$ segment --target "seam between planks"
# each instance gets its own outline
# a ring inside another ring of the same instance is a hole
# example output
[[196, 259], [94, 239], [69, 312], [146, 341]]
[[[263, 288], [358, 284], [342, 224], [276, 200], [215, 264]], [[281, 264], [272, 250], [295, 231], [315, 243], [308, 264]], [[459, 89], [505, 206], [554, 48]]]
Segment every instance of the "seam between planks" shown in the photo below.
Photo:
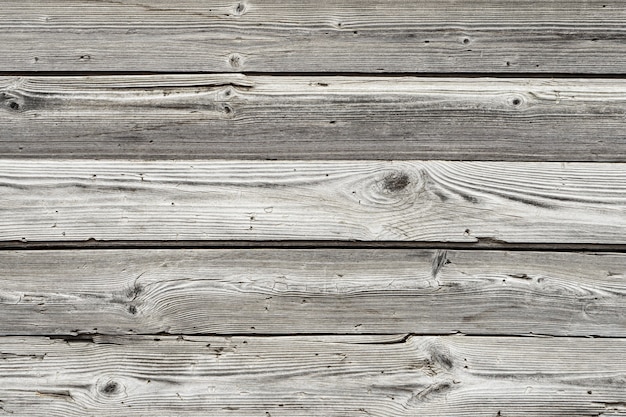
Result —
[[11, 337], [29, 337], [48, 338], [52, 340], [63, 340], [69, 343], [96, 343], [95, 339], [99, 337], [122, 337], [126, 338], [139, 337], [211, 337], [243, 337], [266, 338], [317, 337], [340, 337], [344, 336], [357, 337], [396, 337], [392, 340], [381, 342], [371, 342], [363, 344], [399, 344], [406, 343], [409, 338], [414, 337], [462, 337], [507, 338], [547, 338], [570, 339], [609, 339], [626, 341], [626, 337], [605, 335], [558, 335], [534, 333], [520, 334], [511, 334], [465, 333], [458, 332], [454, 333], [370, 333], [344, 333], [340, 332], [328, 333], [304, 333], [300, 332], [284, 333], [180, 333], [158, 332], [160, 333], [143, 333], [127, 334], [105, 333], [57, 334], [0, 334], [0, 339]]
[[207, 76], [214, 75], [244, 76], [301, 77], [340, 77], [373, 78], [411, 77], [424, 78], [492, 78], [510, 79], [527, 78], [540, 79], [544, 78], [553, 79], [626, 79], [626, 73], [601, 73], [555, 72], [548, 73], [534, 72], [517, 72], [513, 73], [493, 72], [389, 72], [382, 73], [362, 72], [347, 72], [343, 71], [333, 72], [328, 71], [320, 72], [274, 72], [252, 71], [229, 72], [221, 71], [100, 71], [0, 71], [0, 76], [44, 77], [93, 76], [131, 76], [152, 75], [156, 76], [177, 75], [198, 76], [203, 75]]
[[139, 250], [164, 249], [280, 249], [355, 249], [427, 249], [493, 251], [535, 251], [558, 252], [608, 252], [621, 253], [626, 252], [626, 244], [548, 243], [512, 243], [486, 238], [478, 238], [478, 242], [466, 242], [397, 241], [301, 240], [273, 241], [267, 240], [250, 241], [246, 240], [236, 240], [228, 241], [218, 240], [196, 241], [180, 241], [126, 240], [104, 241], [92, 239], [84, 241], [0, 241], [0, 251], [74, 250], [93, 249], [105, 250], [118, 249]]

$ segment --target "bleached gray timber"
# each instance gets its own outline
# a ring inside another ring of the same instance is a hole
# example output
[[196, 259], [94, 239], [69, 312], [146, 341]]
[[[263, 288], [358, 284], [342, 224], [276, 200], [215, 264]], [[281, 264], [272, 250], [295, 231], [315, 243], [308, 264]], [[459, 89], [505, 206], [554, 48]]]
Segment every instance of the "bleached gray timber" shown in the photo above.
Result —
[[626, 339], [471, 337], [467, 336], [406, 337], [398, 336], [242, 337], [95, 337], [91, 340], [68, 341], [34, 337], [0, 337], [0, 413], [13, 416], [255, 416], [465, 416], [478, 417], [509, 416], [617, 417], [626, 415], [624, 392], [626, 368]]
[[72, 77], [0, 77], [0, 157], [18, 158], [233, 159], [395, 159], [538, 161], [626, 161], [626, 81], [619, 79], [460, 78], [291, 76], [183, 75]]
[[26, 160], [0, 160], [0, 240], [7, 242], [113, 240], [338, 240], [432, 242], [493, 242], [626, 244], [626, 164], [414, 161], [212, 161]]
[[0, 251], [0, 318], [0, 335], [33, 335], [102, 333], [109, 334], [301, 334], [305, 333], [376, 334], [404, 333], [441, 334], [456, 333], [494, 335], [536, 334], [566, 336], [597, 336], [626, 337], [626, 255], [605, 253], [397, 250], [289, 250], [285, 249], [211, 250], [114, 250]]
[[452, 0], [358, 0], [305, 2], [298, 0], [180, 0], [173, 3], [168, 0], [45, 0], [3, 0], [0, 14], [0, 54], [4, 71], [109, 71], [214, 72], [237, 71], [288, 72], [478, 72], [511, 73], [517, 72], [626, 74], [626, 6], [622, 1], [608, 0], [495, 1], [491, 0], [456, 1]]

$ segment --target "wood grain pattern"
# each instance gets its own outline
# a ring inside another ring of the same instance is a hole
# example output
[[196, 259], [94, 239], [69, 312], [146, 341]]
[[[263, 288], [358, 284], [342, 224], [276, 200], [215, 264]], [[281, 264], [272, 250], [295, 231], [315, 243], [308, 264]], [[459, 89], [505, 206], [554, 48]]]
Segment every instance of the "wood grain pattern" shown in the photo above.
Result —
[[0, 77], [0, 156], [14, 158], [38, 158], [241, 159], [394, 159], [537, 161], [626, 161], [626, 81], [615, 79], [527, 79], [380, 77], [286, 77], [223, 75], [111, 76], [101, 77]]
[[540, 252], [395, 250], [124, 250], [14, 251], [0, 252], [0, 317], [10, 318], [0, 322], [0, 335], [35, 335], [100, 333], [109, 334], [300, 334], [304, 333], [379, 334], [402, 333], [435, 334], [456, 333], [494, 335], [535, 334], [626, 337], [626, 255]]
[[291, 337], [269, 338], [241, 337], [223, 338], [187, 337], [167, 337], [97, 337], [92, 341], [68, 342], [43, 338], [4, 337], [0, 339], [0, 412], [16, 416], [256, 416], [486, 416], [604, 416], [625, 416], [624, 390], [626, 368], [624, 339], [563, 339], [458, 337]]
[[374, 72], [547, 72], [576, 73], [626, 73], [626, 5], [616, 0], [556, 0], [541, 2], [530, 0], [504, 1], [483, 0], [460, 2], [452, 0], [427, 0], [416, 2], [397, 0], [360, 0], [304, 2], [296, 0], [262, 0], [220, 1], [180, 0], [174, 4], [166, 0], [46, 0], [4, 0], [0, 15], [0, 54], [4, 71], [193, 71], [336, 72], [341, 71]]
[[626, 244], [626, 164], [409, 161], [395, 162], [359, 161], [315, 161], [285, 162], [263, 161], [180, 161], [0, 160], [0, 241], [158, 240], [326, 240], [475, 242], [480, 241]]

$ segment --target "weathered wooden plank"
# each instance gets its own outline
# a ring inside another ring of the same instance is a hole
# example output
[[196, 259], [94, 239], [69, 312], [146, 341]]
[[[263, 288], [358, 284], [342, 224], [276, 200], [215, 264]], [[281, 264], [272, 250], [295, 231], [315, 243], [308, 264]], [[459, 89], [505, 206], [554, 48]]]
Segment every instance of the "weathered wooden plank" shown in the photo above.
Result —
[[328, 337], [234, 337], [230, 338], [194, 337], [95, 338], [93, 342], [69, 342], [33, 337], [0, 338], [0, 411], [16, 416], [235, 416], [452, 416], [625, 416], [624, 387], [626, 376], [625, 339], [497, 338], [452, 336], [442, 337]]
[[191, 0], [167, 1], [105, 0], [101, 1], [81, 0], [5, 0], [0, 14], [0, 54], [3, 58], [2, 68], [7, 71], [199, 71], [330, 72], [345, 71], [370, 72], [520, 72], [626, 73], [626, 7], [623, 2], [599, 0], [505, 1], [484, 0], [460, 2], [453, 0], [427, 0], [416, 2], [400, 0], [360, 0], [304, 2], [296, 0], [247, 0], [227, 2]]
[[568, 161], [626, 161], [626, 81], [614, 79], [581, 80], [458, 78], [373, 77], [283, 77], [228, 75], [198, 75], [82, 77], [0, 77], [0, 157], [114, 158], [253, 159], [393, 159]]
[[394, 162], [372, 161], [182, 161], [0, 160], [0, 241], [156, 240], [326, 240], [475, 242], [480, 241], [626, 244], [626, 164], [410, 161]]
[[176, 334], [289, 334], [307, 333], [378, 334], [401, 333], [440, 334], [453, 333], [501, 335], [535, 334], [626, 337], [626, 255], [540, 252], [394, 250], [109, 250], [0, 252], [0, 317], [11, 318], [0, 322], [0, 335], [36, 335], [102, 333], [107, 334], [167, 333]]

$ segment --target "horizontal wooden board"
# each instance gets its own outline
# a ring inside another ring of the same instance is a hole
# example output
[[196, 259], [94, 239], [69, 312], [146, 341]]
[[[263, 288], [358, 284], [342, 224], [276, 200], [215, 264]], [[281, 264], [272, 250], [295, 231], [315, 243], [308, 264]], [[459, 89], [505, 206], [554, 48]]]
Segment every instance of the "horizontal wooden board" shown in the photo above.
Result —
[[296, 334], [306, 333], [379, 334], [399, 333], [442, 334], [453, 333], [497, 335], [535, 334], [626, 337], [626, 255], [539, 252], [398, 250], [90, 250], [68, 251], [0, 251], [0, 316], [11, 319], [0, 321], [0, 335], [36, 335], [102, 333], [107, 334], [167, 333], [174, 334]]
[[140, 338], [98, 337], [93, 341], [69, 342], [33, 337], [0, 337], [0, 413], [16, 416], [273, 416], [470, 416], [474, 417], [513, 416], [617, 417], [626, 415], [624, 388], [626, 376], [625, 339], [497, 338], [451, 336], [443, 337], [244, 337], [151, 337]]
[[248, 76], [223, 74], [219, 75], [110, 76], [106, 77], [0, 77], [0, 156], [14, 158], [69, 158], [296, 159], [394, 159], [542, 161], [626, 161], [626, 81], [615, 79], [528, 79], [381, 77], [331, 77]]
[[424, 0], [417, 2], [398, 0], [359, 0], [308, 2], [296, 0], [245, 0], [228, 2], [211, 0], [149, 1], [123, 0], [92, 1], [88, 0], [4, 0], [0, 12], [0, 54], [4, 71], [182, 71], [345, 72], [521, 72], [626, 73], [626, 4], [616, 0], [491, 1]]
[[0, 241], [168, 240], [338, 240], [436, 242], [510, 242], [626, 244], [626, 164], [409, 161], [307, 161], [291, 162], [259, 161], [186, 161], [0, 160]]

